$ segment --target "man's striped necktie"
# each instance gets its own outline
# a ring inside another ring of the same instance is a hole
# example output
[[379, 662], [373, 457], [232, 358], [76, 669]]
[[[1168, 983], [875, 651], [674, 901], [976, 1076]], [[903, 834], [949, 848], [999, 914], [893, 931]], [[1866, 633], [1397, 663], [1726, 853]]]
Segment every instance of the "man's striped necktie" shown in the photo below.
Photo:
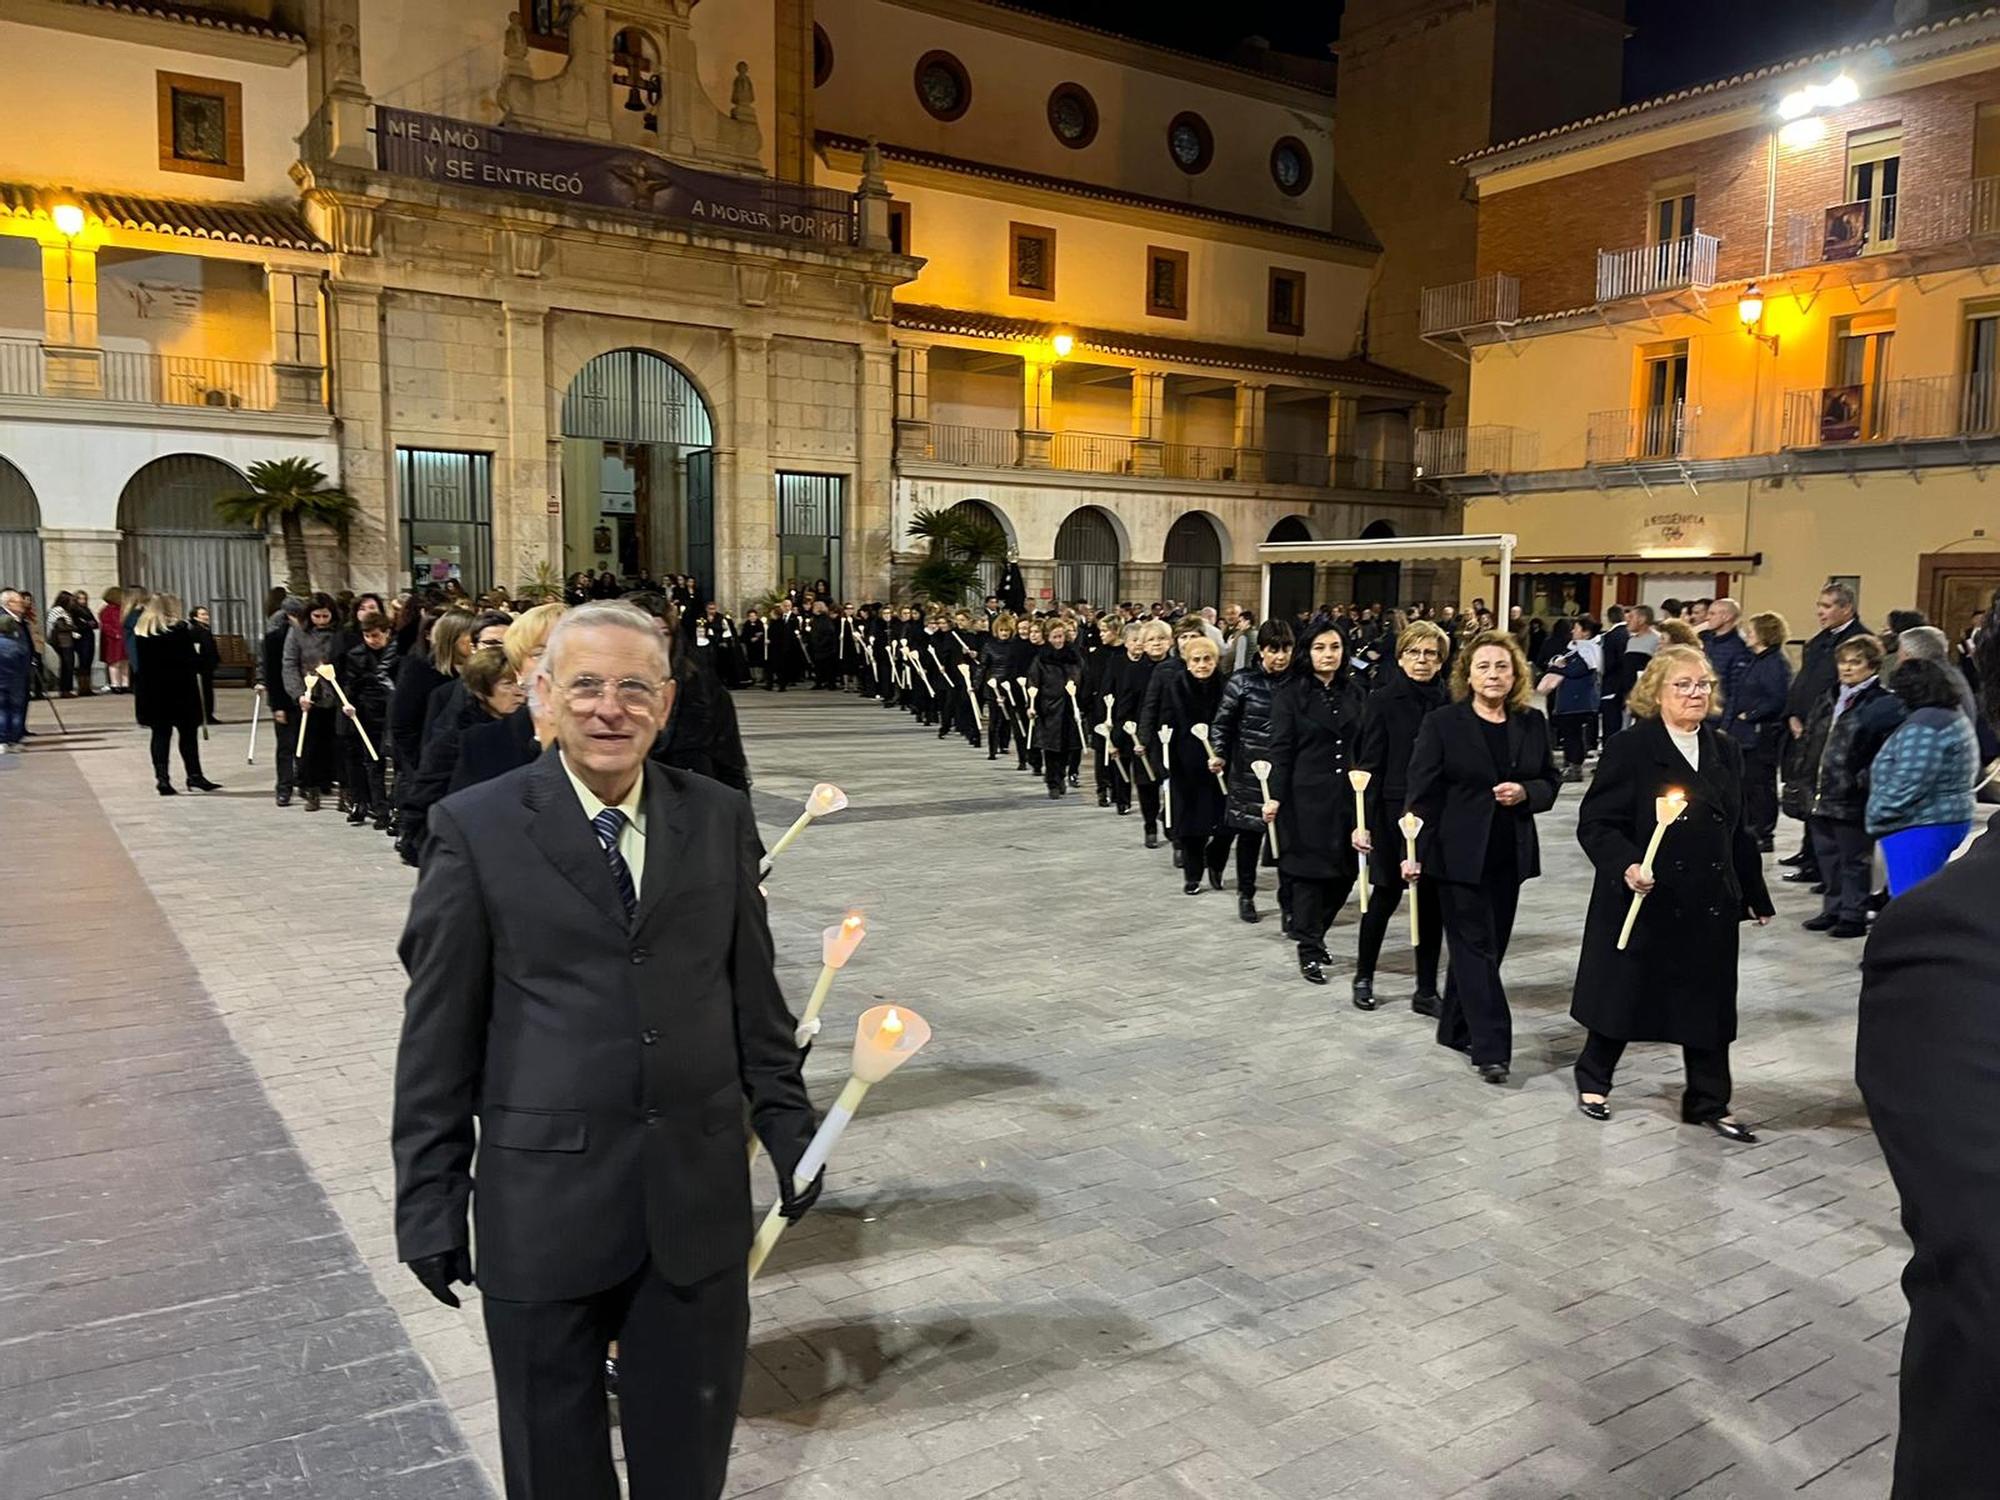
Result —
[[592, 819], [592, 824], [620, 895], [629, 922], [636, 912], [637, 898], [631, 870], [619, 849], [620, 837], [627, 820], [624, 812], [617, 808], [605, 808]]

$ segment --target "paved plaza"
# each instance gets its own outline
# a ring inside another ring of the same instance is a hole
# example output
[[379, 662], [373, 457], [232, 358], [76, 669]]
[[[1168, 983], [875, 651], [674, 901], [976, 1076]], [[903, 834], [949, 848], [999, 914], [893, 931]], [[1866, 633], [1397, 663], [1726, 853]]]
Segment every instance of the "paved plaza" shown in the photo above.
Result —
[[[1578, 787], [1541, 821], [1547, 876], [1529, 885], [1507, 970], [1518, 1035], [1513, 1084], [1485, 1087], [1408, 1011], [1408, 957], [1393, 941], [1378, 1014], [1348, 1006], [1353, 908], [1332, 936], [1335, 983], [1306, 986], [1273, 922], [1245, 928], [1226, 892], [1184, 898], [1167, 852], [1141, 849], [1137, 817], [1123, 820], [852, 696], [739, 694], [760, 822], [773, 838], [815, 780], [838, 781], [853, 802], [786, 852], [768, 885], [782, 978], [796, 1006], [813, 980], [821, 928], [859, 907], [871, 932], [835, 991], [807, 1079], [824, 1107], [844, 1072], [843, 1036], [864, 1004], [906, 1002], [935, 1026], [931, 1049], [872, 1095], [833, 1162], [822, 1204], [785, 1238], [753, 1290], [752, 1348], [729, 1494], [799, 1500], [1316, 1500], [1322, 1496], [1881, 1497], [1889, 1488], [1906, 1241], [1851, 1073], [1858, 948], [1800, 932], [1808, 898], [1781, 885], [1779, 923], [1745, 935], [1736, 1108], [1764, 1137], [1743, 1149], [1677, 1123], [1678, 1054], [1635, 1047], [1605, 1126], [1578, 1116], [1567, 1071], [1582, 1038], [1566, 1014], [1589, 877], [1572, 835]], [[452, 1498], [498, 1492], [495, 1420], [476, 1296], [457, 1312], [436, 1304], [395, 1261], [387, 1132], [402, 983], [394, 949], [413, 879], [381, 835], [270, 803], [269, 733], [249, 768], [242, 722], [216, 730], [207, 765], [224, 794], [158, 798], [124, 698], [65, 705], [67, 740], [37, 704], [31, 753], [0, 761], [0, 838], [11, 876], [0, 928], [0, 1496]]]

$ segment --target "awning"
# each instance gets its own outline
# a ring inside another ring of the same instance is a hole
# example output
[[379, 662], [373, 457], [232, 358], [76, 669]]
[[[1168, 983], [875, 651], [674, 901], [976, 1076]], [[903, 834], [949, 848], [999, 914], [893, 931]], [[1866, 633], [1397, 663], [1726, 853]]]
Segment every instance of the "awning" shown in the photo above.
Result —
[[1517, 538], [1514, 534], [1498, 533], [1271, 543], [1260, 544], [1257, 550], [1262, 576], [1260, 619], [1269, 617], [1271, 567], [1288, 563], [1394, 561], [1493, 557], [1497, 562], [1499, 576], [1496, 598], [1508, 599]]
[[48, 222], [51, 207], [59, 200], [73, 199], [89, 216], [109, 227], [176, 237], [328, 254], [332, 248], [316, 237], [296, 210], [287, 206], [152, 198], [93, 192], [68, 193], [22, 184], [0, 183], [0, 218]]
[[1512, 563], [1514, 572], [1566, 572], [1659, 575], [1697, 575], [1721, 572], [1744, 573], [1761, 565], [1762, 554], [1714, 554], [1708, 553], [1656, 554], [1603, 554], [1560, 556], [1514, 556]]

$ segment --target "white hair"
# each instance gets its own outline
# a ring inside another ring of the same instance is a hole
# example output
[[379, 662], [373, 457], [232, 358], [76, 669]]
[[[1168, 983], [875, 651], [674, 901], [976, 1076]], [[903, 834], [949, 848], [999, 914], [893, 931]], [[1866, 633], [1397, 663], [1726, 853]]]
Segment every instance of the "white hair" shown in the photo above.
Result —
[[1733, 619], [1740, 619], [1742, 615], [1742, 608], [1739, 602], [1734, 598], [1726, 596], [1712, 600], [1709, 607], [1711, 615], [1717, 610], [1727, 610]]
[[537, 676], [556, 680], [556, 664], [567, 636], [576, 631], [597, 628], [619, 628], [645, 636], [657, 650], [662, 680], [671, 675], [670, 647], [655, 618], [637, 606], [624, 601], [596, 601], [577, 606], [565, 612], [551, 631], [544, 645]]
[[1911, 627], [1899, 633], [1896, 638], [1896, 654], [1899, 660], [1923, 659], [1948, 665], [1948, 642], [1942, 630], [1934, 626], [1925, 625]]

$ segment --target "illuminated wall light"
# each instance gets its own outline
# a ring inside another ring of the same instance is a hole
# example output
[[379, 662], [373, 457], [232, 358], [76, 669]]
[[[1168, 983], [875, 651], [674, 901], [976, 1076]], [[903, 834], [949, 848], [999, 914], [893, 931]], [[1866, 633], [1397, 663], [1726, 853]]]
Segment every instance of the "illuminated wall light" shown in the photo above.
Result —
[[1823, 117], [1815, 115], [1790, 121], [1781, 127], [1779, 134], [1780, 143], [1788, 149], [1800, 149], [1818, 145], [1826, 136], [1826, 126]]
[[51, 218], [58, 232], [67, 238], [74, 238], [82, 232], [86, 223], [84, 210], [73, 202], [59, 202], [51, 208]]
[[1860, 91], [1858, 83], [1848, 74], [1843, 72], [1825, 84], [1809, 84], [1784, 96], [1778, 105], [1778, 113], [1785, 121], [1796, 121], [1816, 111], [1844, 107], [1858, 99]]
[[1051, 341], [1054, 352], [1059, 359], [1068, 358], [1074, 347], [1074, 337], [1068, 332], [1058, 332], [1053, 337]]

